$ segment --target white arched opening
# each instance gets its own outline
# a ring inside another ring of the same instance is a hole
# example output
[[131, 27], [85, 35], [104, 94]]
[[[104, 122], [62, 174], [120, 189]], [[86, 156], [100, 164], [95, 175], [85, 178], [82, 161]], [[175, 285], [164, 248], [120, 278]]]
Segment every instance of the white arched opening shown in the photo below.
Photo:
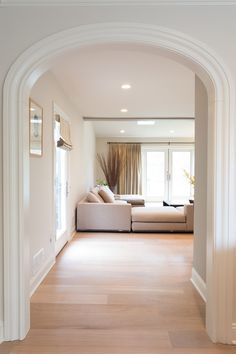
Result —
[[4, 324], [5, 340], [23, 339], [29, 330], [29, 236], [24, 224], [27, 214], [29, 195], [28, 117], [28, 101], [30, 89], [36, 81], [49, 67], [54, 58], [69, 50], [90, 44], [119, 42], [128, 43], [140, 43], [157, 47], [194, 70], [207, 87], [210, 105], [209, 106], [208, 171], [207, 218], [207, 308], [206, 323], [208, 333], [213, 341], [228, 343], [232, 343], [233, 271], [233, 246], [235, 242], [233, 238], [235, 231], [233, 209], [235, 191], [234, 186], [235, 167], [230, 159], [231, 154], [236, 144], [233, 134], [234, 128], [234, 93], [231, 78], [221, 60], [208, 48], [203, 44], [178, 32], [158, 27], [139, 24], [110, 23], [81, 26], [51, 36], [37, 43], [24, 52], [12, 66], [7, 76], [4, 87], [3, 102], [4, 174]]

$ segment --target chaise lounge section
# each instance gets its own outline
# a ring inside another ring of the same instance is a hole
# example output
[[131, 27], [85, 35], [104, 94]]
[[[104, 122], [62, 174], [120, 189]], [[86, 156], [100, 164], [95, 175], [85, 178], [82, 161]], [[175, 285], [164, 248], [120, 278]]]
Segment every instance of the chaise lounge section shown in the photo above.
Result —
[[194, 208], [193, 204], [189, 204], [182, 207], [146, 207], [142, 208], [136, 207], [132, 208], [132, 231], [139, 232], [177, 232], [193, 232], [194, 214]]

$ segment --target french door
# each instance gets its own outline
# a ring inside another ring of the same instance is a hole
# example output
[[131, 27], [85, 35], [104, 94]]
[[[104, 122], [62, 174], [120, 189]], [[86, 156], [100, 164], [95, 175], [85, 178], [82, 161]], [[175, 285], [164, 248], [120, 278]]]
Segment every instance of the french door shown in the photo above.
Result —
[[59, 124], [55, 120], [55, 127], [54, 131], [55, 139], [55, 154], [54, 152], [55, 159], [55, 170], [54, 174], [55, 186], [55, 232], [55, 250], [56, 256], [68, 241], [69, 237], [68, 226], [68, 197], [69, 191], [68, 187], [69, 165], [69, 160], [68, 151], [65, 150], [56, 146], [56, 141], [58, 140], [59, 130]]
[[193, 190], [188, 180], [185, 175], [185, 171], [192, 175], [194, 174], [194, 147], [192, 146], [176, 146], [171, 147], [167, 146], [163, 146], [143, 147], [142, 152], [143, 178], [143, 193], [147, 201], [154, 201], [159, 202], [164, 200], [169, 201], [175, 201], [184, 202], [193, 196]]

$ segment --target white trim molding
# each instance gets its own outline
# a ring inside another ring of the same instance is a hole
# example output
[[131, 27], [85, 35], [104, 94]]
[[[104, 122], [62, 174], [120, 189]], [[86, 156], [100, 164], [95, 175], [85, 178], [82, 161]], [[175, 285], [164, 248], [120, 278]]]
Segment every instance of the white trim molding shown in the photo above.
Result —
[[69, 243], [70, 242], [73, 240], [77, 233], [78, 232], [74, 229], [71, 233], [71, 235], [69, 239]]
[[231, 75], [222, 59], [205, 44], [180, 32], [157, 26], [147, 25], [139, 23], [125, 23], [104, 23], [80, 26], [50, 36], [34, 44], [19, 56], [8, 72], [3, 89], [3, 167], [4, 259], [4, 320], [5, 338], [9, 340], [24, 338], [29, 329], [30, 309], [29, 238], [25, 222], [27, 218], [29, 199], [28, 109], [28, 102], [30, 90], [39, 77], [52, 66], [54, 59], [70, 50], [78, 49], [86, 45], [93, 45], [109, 43], [136, 43], [154, 46], [173, 59], [189, 67], [197, 74], [207, 87], [209, 102], [208, 171], [207, 194], [207, 287], [206, 324], [208, 333], [213, 341], [232, 344], [232, 321], [233, 296], [232, 285], [235, 277], [234, 270], [234, 256], [232, 251], [235, 245], [235, 196], [236, 164], [235, 159], [231, 158], [236, 150], [236, 139], [234, 134], [236, 130], [235, 109], [235, 91]]
[[54, 265], [55, 263], [55, 257], [53, 257], [49, 259], [37, 273], [34, 277], [31, 278], [30, 285], [30, 297], [32, 296], [40, 284], [43, 280]]
[[0, 0], [0, 6], [100, 6], [161, 6], [221, 6], [236, 6], [236, 0], [224, 0], [226, 1], [218, 0]]
[[232, 326], [232, 344], [235, 345], [236, 345], [236, 323], [233, 323]]
[[193, 267], [192, 269], [192, 274], [191, 281], [194, 286], [204, 301], [205, 303], [206, 301], [206, 284], [195, 269]]
[[0, 321], [0, 345], [4, 340], [4, 332], [3, 325], [3, 321]]

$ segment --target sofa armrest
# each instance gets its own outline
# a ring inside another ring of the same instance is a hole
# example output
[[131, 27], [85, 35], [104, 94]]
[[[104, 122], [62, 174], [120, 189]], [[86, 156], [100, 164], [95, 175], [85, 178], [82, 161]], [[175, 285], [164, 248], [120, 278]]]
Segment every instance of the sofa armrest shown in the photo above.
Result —
[[193, 231], [194, 221], [194, 204], [188, 204], [184, 205], [184, 213], [186, 217], [186, 231]]
[[131, 227], [131, 204], [106, 203], [78, 203], [77, 208], [77, 230], [90, 230], [125, 231], [130, 231]]

